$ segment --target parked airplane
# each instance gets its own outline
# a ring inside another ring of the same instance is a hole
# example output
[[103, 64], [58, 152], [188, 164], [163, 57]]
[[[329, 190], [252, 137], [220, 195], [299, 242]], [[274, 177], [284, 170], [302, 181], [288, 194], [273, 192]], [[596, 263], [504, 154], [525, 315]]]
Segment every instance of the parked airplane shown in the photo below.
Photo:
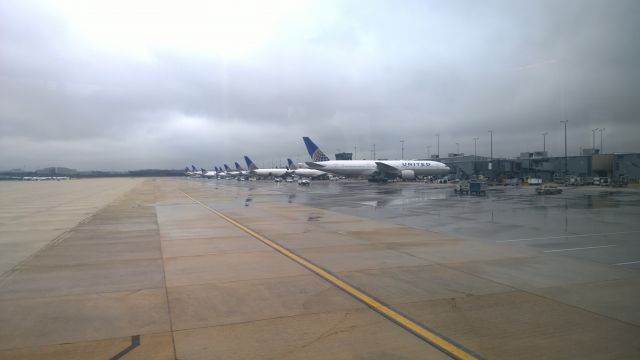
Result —
[[298, 166], [294, 164], [292, 160], [291, 159], [287, 159], [289, 167], [289, 173], [300, 176], [301, 177], [318, 177], [326, 175], [329, 173], [315, 169], [305, 168], [298, 168]]
[[221, 178], [226, 178], [228, 175], [228, 173], [221, 168], [219, 167], [214, 167], [216, 171], [218, 177]]
[[235, 162], [235, 166], [237, 171], [243, 176], [248, 175], [249, 172], [243, 168], [241, 166], [238, 162]]
[[272, 168], [270, 169], [260, 169], [248, 156], [244, 156], [250, 174], [259, 176], [263, 176], [268, 177], [268, 176], [281, 177], [288, 173], [287, 169]]
[[238, 171], [235, 171], [230, 168], [227, 164], [224, 164], [225, 172], [227, 177], [236, 177], [241, 175], [242, 174]]
[[25, 177], [20, 177], [12, 178], [17, 180], [19, 180], [18, 179], [26, 181], [37, 181], [56, 180], [58, 181], [63, 180], [68, 180], [71, 178], [64, 176], [61, 177], [57, 176], [50, 176], [46, 177], [34, 176], [27, 176]]
[[208, 171], [203, 168], [202, 170], [203, 170], [202, 176], [209, 179], [216, 178], [218, 177], [218, 173], [217, 168], [213, 171]]
[[188, 167], [185, 167], [185, 175], [189, 177], [200, 177], [202, 174], [202, 172], [197, 170], [197, 168], [193, 165], [191, 165], [191, 169], [190, 171]]
[[349, 176], [364, 176], [368, 177], [369, 181], [386, 181], [391, 179], [400, 178], [408, 180], [412, 180], [419, 176], [445, 175], [450, 171], [449, 167], [442, 163], [434, 161], [424, 160], [345, 160], [330, 160], [309, 137], [303, 137], [304, 142], [313, 161], [307, 163], [310, 168], [324, 171], [338, 175]]

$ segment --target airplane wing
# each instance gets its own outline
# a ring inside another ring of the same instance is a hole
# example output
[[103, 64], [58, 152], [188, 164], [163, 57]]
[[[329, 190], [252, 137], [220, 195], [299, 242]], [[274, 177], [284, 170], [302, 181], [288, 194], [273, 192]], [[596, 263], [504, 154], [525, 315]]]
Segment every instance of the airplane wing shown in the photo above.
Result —
[[306, 163], [310, 168], [314, 169], [318, 169], [320, 170], [324, 168], [324, 165], [319, 164], [315, 162], [306, 162]]
[[382, 162], [375, 162], [378, 170], [381, 173], [386, 174], [390, 174], [394, 175], [399, 176], [401, 175], [401, 171], [395, 167], [389, 165]]

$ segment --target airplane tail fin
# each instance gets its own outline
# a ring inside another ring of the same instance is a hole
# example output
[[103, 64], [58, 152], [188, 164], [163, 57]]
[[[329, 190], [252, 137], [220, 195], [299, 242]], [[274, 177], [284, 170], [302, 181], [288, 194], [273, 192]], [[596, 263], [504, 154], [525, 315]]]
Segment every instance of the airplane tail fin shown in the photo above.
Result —
[[230, 167], [226, 164], [224, 164], [224, 167], [227, 172], [231, 171]]
[[189, 168], [187, 165], [185, 168], [185, 173], [189, 172]]
[[238, 171], [245, 171], [238, 162], [235, 162], [235, 166]]
[[206, 169], [202, 168], [201, 169], [201, 173], [203, 173], [203, 174], [207, 172]]
[[309, 154], [313, 161], [328, 161], [330, 160], [318, 147], [309, 137], [303, 137], [303, 139]]
[[197, 171], [196, 167], [193, 165], [191, 165], [192, 171], [195, 172]]
[[297, 166], [294, 164], [292, 160], [288, 158], [287, 160], [289, 168], [289, 170], [297, 170]]
[[249, 157], [245, 155], [244, 158], [246, 163], [249, 170], [249, 171], [253, 171], [258, 169], [257, 165], [255, 165], [255, 164]]

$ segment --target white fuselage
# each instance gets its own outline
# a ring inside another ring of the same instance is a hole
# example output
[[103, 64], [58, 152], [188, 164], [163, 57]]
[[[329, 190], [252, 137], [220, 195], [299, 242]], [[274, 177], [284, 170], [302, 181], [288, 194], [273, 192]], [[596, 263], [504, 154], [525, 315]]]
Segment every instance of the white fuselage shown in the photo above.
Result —
[[346, 176], [370, 176], [379, 170], [377, 162], [396, 168], [399, 171], [410, 170], [414, 172], [416, 176], [421, 176], [444, 175], [448, 173], [450, 169], [444, 164], [436, 161], [420, 160], [386, 160], [382, 161], [366, 160], [328, 160], [330, 161], [314, 162], [315, 164], [320, 165], [318, 169], [334, 174]]
[[260, 168], [262, 169], [256, 169], [251, 171], [250, 173], [253, 174], [266, 177], [271, 176], [279, 177], [282, 176], [288, 172], [288, 170], [286, 169], [280, 169], [276, 168], [270, 169], [264, 169]]
[[306, 168], [301, 169], [291, 170], [290, 173], [297, 175], [301, 177], [315, 177], [322, 176], [327, 174], [327, 172], [319, 170]]

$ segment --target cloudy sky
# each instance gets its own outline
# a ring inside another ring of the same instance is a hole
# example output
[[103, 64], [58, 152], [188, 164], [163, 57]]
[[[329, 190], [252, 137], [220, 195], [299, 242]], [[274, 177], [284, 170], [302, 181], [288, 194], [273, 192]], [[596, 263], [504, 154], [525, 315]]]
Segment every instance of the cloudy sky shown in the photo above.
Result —
[[510, 156], [542, 149], [543, 132], [547, 132], [547, 149], [554, 155], [563, 155], [562, 119], [568, 120], [569, 155], [592, 146], [592, 128], [603, 128], [604, 152], [640, 152], [640, 2], [635, 0], [571, 1], [244, 1], [20, 1], [0, 0], [0, 169], [63, 166], [81, 169], [181, 168], [190, 163], [205, 167], [240, 161], [246, 153], [260, 165], [270, 166], [290, 157], [302, 162], [308, 159], [301, 137], [310, 136], [327, 154], [357, 149], [357, 158], [370, 158], [373, 143], [379, 158], [400, 158], [403, 139], [406, 158], [418, 158], [436, 152], [436, 134], [440, 134], [440, 155], [457, 151], [474, 153], [474, 137], [478, 137], [477, 154], [489, 155], [489, 129], [494, 130], [494, 156]]

